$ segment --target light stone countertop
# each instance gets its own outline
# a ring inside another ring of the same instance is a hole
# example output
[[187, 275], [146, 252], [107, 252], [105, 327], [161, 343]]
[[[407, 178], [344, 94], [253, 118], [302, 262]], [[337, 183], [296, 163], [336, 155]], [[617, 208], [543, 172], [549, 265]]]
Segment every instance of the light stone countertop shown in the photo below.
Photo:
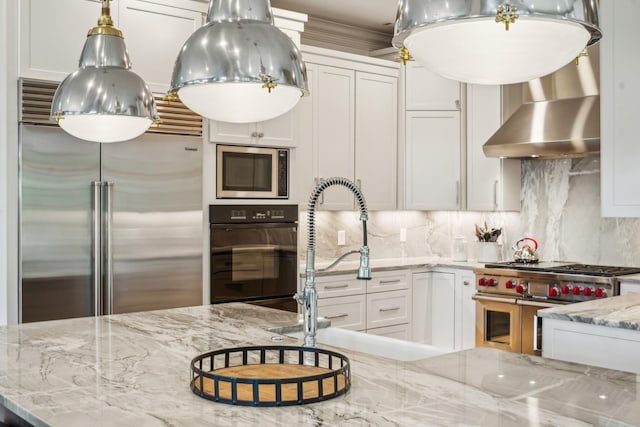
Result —
[[[211, 402], [194, 395], [189, 388], [189, 363], [195, 356], [212, 350], [249, 345], [272, 345], [273, 332], [265, 330], [297, 322], [297, 315], [238, 303], [35, 323], [0, 328], [0, 403], [36, 426], [185, 426], [318, 426], [322, 425], [477, 426], [636, 426], [640, 425], [640, 384], [637, 375], [491, 349], [475, 349], [412, 362], [402, 362], [341, 350], [351, 360], [352, 388], [346, 395], [320, 403], [278, 408], [240, 407]], [[285, 338], [283, 343], [301, 344], [291, 338]]]
[[619, 276], [619, 280], [624, 282], [628, 282], [639, 283], [640, 285], [640, 274], [633, 274], [629, 275]]
[[538, 315], [544, 318], [562, 320], [625, 329], [640, 331], [640, 294], [627, 294], [624, 295], [549, 308], [538, 311]]
[[[426, 269], [445, 268], [466, 269], [470, 270], [483, 267], [485, 263], [481, 263], [474, 260], [469, 260], [465, 262], [457, 262], [447, 258], [433, 256], [431, 257], [409, 257], [378, 259], [370, 259], [370, 265], [372, 272], [381, 271], [389, 271], [403, 269]], [[359, 255], [354, 253], [329, 271], [317, 271], [331, 264], [335, 260], [317, 259], [315, 265], [316, 269], [316, 276], [325, 276], [356, 273], [359, 265]], [[300, 265], [300, 277], [305, 277], [305, 273], [306, 265], [304, 261]]]

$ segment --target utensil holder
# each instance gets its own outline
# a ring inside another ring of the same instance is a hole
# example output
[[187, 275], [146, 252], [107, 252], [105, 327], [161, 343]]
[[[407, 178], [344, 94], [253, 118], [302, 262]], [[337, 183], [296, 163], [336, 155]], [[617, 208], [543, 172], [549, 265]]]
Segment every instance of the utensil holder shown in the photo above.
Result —
[[477, 253], [477, 262], [496, 262], [500, 261], [500, 245], [496, 242], [478, 242]]

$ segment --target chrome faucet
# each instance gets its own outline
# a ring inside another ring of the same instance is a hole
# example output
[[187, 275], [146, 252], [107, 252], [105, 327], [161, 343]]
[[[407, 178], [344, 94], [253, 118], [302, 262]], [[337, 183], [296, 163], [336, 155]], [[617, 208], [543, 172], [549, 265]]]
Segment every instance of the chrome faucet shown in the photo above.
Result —
[[363, 228], [363, 244], [360, 250], [360, 262], [356, 279], [370, 280], [369, 255], [369, 249], [367, 245], [367, 232], [366, 223], [368, 218], [366, 204], [362, 192], [352, 181], [341, 177], [333, 177], [319, 182], [313, 191], [309, 201], [308, 210], [308, 238], [305, 287], [302, 294], [298, 293], [294, 298], [303, 305], [304, 315], [304, 347], [315, 347], [316, 343], [317, 319], [318, 314], [317, 305], [317, 293], [315, 285], [315, 211], [320, 194], [327, 188], [334, 185], [342, 185], [354, 193], [360, 209], [360, 218]]

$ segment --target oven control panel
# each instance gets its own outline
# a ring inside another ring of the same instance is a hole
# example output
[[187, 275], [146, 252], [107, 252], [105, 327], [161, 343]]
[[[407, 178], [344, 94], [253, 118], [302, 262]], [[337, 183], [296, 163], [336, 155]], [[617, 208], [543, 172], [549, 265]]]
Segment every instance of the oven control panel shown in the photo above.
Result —
[[604, 298], [618, 294], [617, 281], [613, 280], [576, 275], [574, 277], [540, 274], [510, 274], [505, 270], [494, 270], [489, 269], [476, 271], [476, 289], [479, 293], [504, 295], [543, 300], [552, 300], [566, 302], [578, 302]]

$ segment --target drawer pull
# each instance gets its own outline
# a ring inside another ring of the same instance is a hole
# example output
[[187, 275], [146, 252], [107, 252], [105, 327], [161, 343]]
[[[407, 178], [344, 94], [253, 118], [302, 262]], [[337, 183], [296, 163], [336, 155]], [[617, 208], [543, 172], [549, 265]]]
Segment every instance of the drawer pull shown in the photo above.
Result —
[[385, 284], [398, 283], [402, 281], [400, 279], [397, 279], [393, 280], [380, 280], [379, 284]]
[[350, 316], [346, 313], [342, 313], [342, 314], [333, 315], [329, 316], [322, 316], [325, 318], [331, 320], [340, 318], [344, 318]]
[[380, 307], [379, 312], [388, 312], [400, 310], [400, 307], [392, 307], [390, 308], [381, 308]]
[[329, 285], [325, 286], [325, 289], [339, 289], [346, 288], [350, 285], [348, 284], [343, 284], [339, 285]]

